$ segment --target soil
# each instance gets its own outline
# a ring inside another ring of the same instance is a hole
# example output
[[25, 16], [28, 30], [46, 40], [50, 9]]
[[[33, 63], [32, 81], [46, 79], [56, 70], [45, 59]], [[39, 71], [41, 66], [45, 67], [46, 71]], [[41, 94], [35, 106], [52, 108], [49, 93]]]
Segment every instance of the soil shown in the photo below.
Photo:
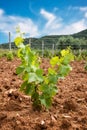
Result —
[[[71, 63], [71, 65], [73, 69], [67, 77], [63, 80], [59, 80], [58, 85], [58, 94], [54, 97], [53, 101], [52, 106], [49, 110], [50, 111], [43, 109], [40, 111], [35, 111], [32, 107], [32, 102], [30, 97], [26, 95], [19, 91], [20, 86], [22, 82], [21, 77], [18, 77], [15, 72], [16, 68], [20, 63], [19, 59], [16, 58], [12, 61], [7, 61], [6, 58], [1, 58], [0, 61], [0, 130], [87, 130], [87, 73], [84, 69], [84, 67], [85, 61], [78, 61], [80, 62], [75, 61]], [[46, 73], [47, 69], [49, 66], [49, 59], [43, 59], [42, 62], [41, 66], [44, 70], [44, 73]]]

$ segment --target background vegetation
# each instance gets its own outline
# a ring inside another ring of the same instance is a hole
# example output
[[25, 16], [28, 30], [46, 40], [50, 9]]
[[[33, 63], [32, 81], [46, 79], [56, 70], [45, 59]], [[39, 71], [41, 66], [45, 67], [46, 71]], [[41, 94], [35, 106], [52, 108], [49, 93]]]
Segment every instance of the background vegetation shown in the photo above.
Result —
[[[77, 49], [75, 50], [80, 49], [87, 49], [87, 29], [85, 30], [80, 32], [72, 35], [54, 35], [46, 36], [39, 38], [27, 38], [24, 40], [24, 44], [28, 44], [31, 43], [31, 48], [36, 49], [42, 49], [42, 43], [44, 43], [44, 49], [52, 49], [54, 43], [54, 49], [63, 49], [67, 47], [67, 46], [71, 46], [72, 49]], [[3, 43], [5, 44], [2, 44], [1, 43], [0, 48], [7, 49], [9, 48], [9, 43]], [[12, 49], [16, 48], [15, 44], [14, 43], [13, 41], [11, 44]]]

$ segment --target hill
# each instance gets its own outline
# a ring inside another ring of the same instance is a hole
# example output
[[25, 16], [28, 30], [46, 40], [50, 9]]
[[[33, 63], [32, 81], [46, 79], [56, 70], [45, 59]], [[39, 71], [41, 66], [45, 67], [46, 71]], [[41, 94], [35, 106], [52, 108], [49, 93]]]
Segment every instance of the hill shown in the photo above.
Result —
[[[44, 44], [46, 49], [46, 46], [48, 48], [52, 48], [52, 45], [57, 43], [60, 37], [64, 37], [71, 36], [74, 38], [84, 39], [87, 40], [87, 29], [85, 30], [84, 30], [80, 32], [70, 35], [54, 35], [44, 36], [40, 38], [25, 38], [24, 42], [25, 44], [29, 44], [29, 41], [31, 43], [31, 47], [39, 49], [43, 48], [42, 47], [42, 41]], [[8, 48], [7, 49], [9, 48], [9, 44], [7, 42], [6, 44], [2, 44], [1, 43], [0, 48], [6, 48], [4, 49]], [[12, 41], [11, 46], [12, 44], [12, 48], [15, 48], [15, 45]]]
[[85, 30], [84, 30], [80, 32], [73, 34], [72, 36], [76, 38], [83, 38], [87, 39], [87, 29]]

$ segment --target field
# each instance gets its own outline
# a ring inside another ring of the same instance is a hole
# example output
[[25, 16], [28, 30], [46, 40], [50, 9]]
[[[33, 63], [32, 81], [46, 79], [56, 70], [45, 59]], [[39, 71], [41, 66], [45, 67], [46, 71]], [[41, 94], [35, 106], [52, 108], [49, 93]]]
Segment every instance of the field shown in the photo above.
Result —
[[[54, 97], [53, 101], [52, 106], [49, 110], [43, 109], [40, 111], [35, 111], [32, 107], [32, 103], [31, 98], [25, 95], [19, 91], [19, 88], [22, 82], [21, 77], [18, 77], [15, 72], [16, 68], [20, 63], [19, 59], [15, 58], [11, 61], [7, 61], [7, 59], [5, 58], [1, 58], [0, 61], [0, 130], [87, 130], [87, 71], [84, 70], [84, 67], [85, 61], [75, 61], [71, 63], [72, 68], [73, 68], [69, 75], [63, 80], [58, 81], [58, 94]], [[43, 59], [41, 66], [44, 70], [46, 74], [47, 69], [49, 66], [49, 60], [47, 59]]]

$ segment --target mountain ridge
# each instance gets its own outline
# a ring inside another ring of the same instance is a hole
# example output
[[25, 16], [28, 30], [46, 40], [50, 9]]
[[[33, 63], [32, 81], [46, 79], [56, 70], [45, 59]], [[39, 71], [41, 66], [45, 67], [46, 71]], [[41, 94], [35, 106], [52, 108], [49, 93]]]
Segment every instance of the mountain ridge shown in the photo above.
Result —
[[[51, 46], [52, 49], [52, 46], [53, 42], [55, 45], [57, 43], [59, 38], [62, 37], [72, 36], [74, 38], [83, 39], [87, 40], [87, 29], [81, 31], [80, 32], [68, 35], [49, 35], [43, 36], [39, 38], [35, 38], [33, 37], [29, 38], [25, 38], [24, 40], [24, 44], [29, 44], [30, 41], [32, 43], [32, 47], [35, 46], [39, 46], [41, 49], [42, 45], [41, 47], [42, 43], [41, 45], [42, 41], [44, 41], [45, 45], [50, 46]], [[0, 48], [2, 45], [2, 48], [8, 48], [9, 47], [9, 43], [4, 44], [6, 43], [2, 44], [1, 43]], [[15, 48], [15, 45], [13, 41], [11, 44], [12, 48]]]

